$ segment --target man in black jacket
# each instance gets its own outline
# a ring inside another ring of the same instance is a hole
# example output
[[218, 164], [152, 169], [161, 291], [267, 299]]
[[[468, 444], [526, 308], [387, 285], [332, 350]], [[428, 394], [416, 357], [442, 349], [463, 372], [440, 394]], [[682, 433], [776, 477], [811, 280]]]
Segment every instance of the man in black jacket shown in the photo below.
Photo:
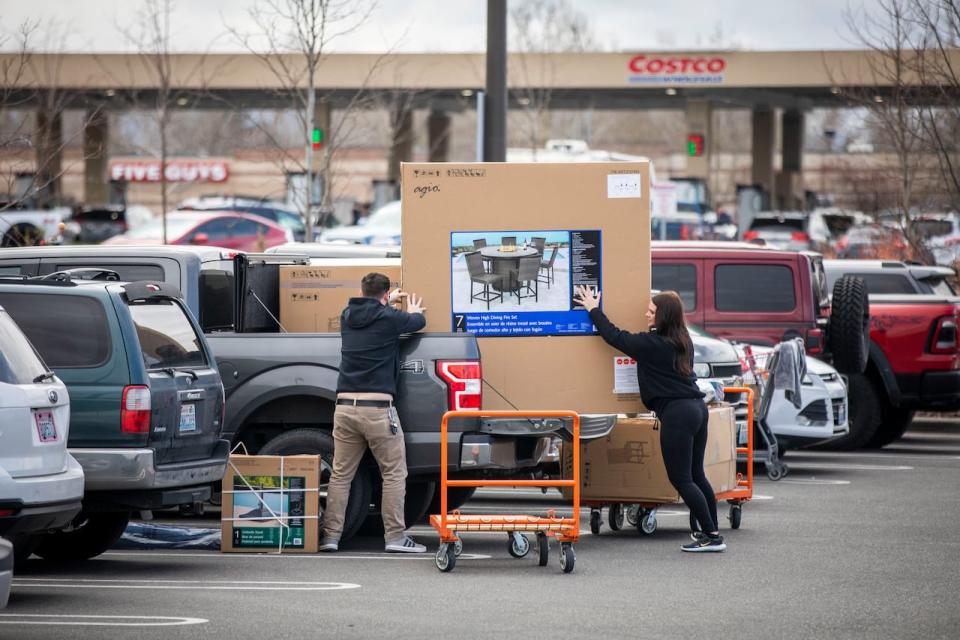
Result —
[[321, 551], [338, 551], [351, 484], [359, 464], [368, 447], [379, 464], [383, 480], [381, 508], [385, 533], [385, 550], [389, 552], [420, 553], [426, 550], [425, 546], [416, 543], [405, 533], [404, 510], [405, 486], [407, 472], [403, 434], [393, 402], [399, 373], [399, 339], [402, 334], [420, 331], [425, 325], [423, 302], [414, 295], [408, 296], [407, 313], [392, 306], [408, 295], [398, 289], [391, 292], [389, 277], [379, 273], [369, 273], [361, 281], [362, 298], [351, 298], [341, 317], [342, 356], [338, 381], [333, 433], [335, 446], [333, 470], [329, 482]]

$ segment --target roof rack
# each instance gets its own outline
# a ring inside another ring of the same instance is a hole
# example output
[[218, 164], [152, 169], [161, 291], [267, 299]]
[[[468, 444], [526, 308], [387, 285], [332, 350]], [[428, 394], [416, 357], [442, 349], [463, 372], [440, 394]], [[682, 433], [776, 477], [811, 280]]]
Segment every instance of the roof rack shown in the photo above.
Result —
[[64, 287], [74, 287], [78, 284], [72, 280], [45, 280], [40, 278], [21, 275], [4, 275], [0, 277], [0, 285], [8, 284], [25, 285], [38, 285]]

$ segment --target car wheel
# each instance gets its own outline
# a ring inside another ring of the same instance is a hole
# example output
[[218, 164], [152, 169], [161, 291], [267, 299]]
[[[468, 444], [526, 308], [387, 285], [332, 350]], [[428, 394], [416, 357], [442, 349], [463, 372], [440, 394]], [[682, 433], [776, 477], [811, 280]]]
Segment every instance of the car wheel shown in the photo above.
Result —
[[830, 349], [832, 354], [834, 367], [842, 374], [860, 374], [865, 371], [869, 353], [869, 335], [870, 329], [868, 291], [863, 279], [851, 276], [843, 276], [834, 284], [829, 330]]
[[[325, 511], [326, 505], [327, 485], [333, 468], [334, 440], [330, 433], [317, 429], [306, 428], [287, 431], [268, 441], [259, 451], [259, 455], [285, 455], [312, 454], [321, 456], [321, 467], [319, 492], [321, 509]], [[364, 521], [370, 508], [373, 485], [370, 468], [362, 461], [352, 482], [341, 535], [341, 542], [354, 536]]]
[[913, 420], [914, 415], [914, 411], [890, 406], [885, 406], [880, 424], [878, 430], [865, 446], [869, 448], [880, 448], [899, 440], [910, 426]]
[[8, 538], [13, 547], [15, 569], [22, 567], [33, 553], [39, 544], [42, 534], [18, 534]]
[[838, 450], [853, 450], [862, 448], [874, 437], [880, 425], [881, 419], [882, 396], [873, 380], [864, 374], [849, 375], [848, 395], [849, 399], [849, 433], [827, 442], [819, 448]]
[[[468, 502], [471, 497], [475, 494], [477, 487], [448, 487], [448, 495], [447, 506], [448, 512], [458, 509]], [[427, 514], [440, 514], [440, 487], [438, 482], [434, 496], [428, 508]]]
[[[436, 482], [421, 480], [412, 481], [407, 480], [404, 504], [404, 522], [408, 528], [422, 521], [426, 515], [435, 493]], [[381, 509], [382, 499], [382, 484], [381, 480], [375, 480], [372, 498], [372, 506], [357, 534], [363, 536], [374, 536], [383, 535], [384, 531]]]
[[60, 562], [68, 562], [85, 560], [98, 556], [113, 546], [121, 537], [129, 522], [130, 512], [99, 512], [91, 513], [81, 512], [67, 529], [46, 534], [42, 536], [34, 553], [47, 561]]

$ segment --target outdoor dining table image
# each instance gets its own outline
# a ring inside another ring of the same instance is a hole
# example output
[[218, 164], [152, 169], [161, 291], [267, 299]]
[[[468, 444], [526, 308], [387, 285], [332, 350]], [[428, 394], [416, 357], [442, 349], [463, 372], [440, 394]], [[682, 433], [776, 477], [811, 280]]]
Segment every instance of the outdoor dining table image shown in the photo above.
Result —
[[511, 246], [488, 246], [480, 249], [480, 253], [483, 258], [492, 262], [491, 273], [503, 276], [501, 280], [493, 284], [493, 288], [499, 291], [516, 291], [521, 287], [515, 276], [518, 271], [521, 258], [540, 255], [535, 247]]

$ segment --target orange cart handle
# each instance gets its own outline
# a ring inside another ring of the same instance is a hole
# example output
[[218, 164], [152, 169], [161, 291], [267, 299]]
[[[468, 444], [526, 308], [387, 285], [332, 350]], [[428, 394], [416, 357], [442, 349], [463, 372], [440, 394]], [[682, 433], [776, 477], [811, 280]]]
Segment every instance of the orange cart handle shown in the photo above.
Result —
[[747, 458], [747, 477], [746, 481], [738, 479], [737, 486], [745, 486], [752, 495], [753, 481], [753, 463], [754, 449], [753, 445], [754, 419], [754, 390], [748, 386], [733, 387], [724, 387], [724, 393], [745, 393], [747, 396], [747, 442], [746, 447], [736, 447], [736, 454], [745, 454]]

